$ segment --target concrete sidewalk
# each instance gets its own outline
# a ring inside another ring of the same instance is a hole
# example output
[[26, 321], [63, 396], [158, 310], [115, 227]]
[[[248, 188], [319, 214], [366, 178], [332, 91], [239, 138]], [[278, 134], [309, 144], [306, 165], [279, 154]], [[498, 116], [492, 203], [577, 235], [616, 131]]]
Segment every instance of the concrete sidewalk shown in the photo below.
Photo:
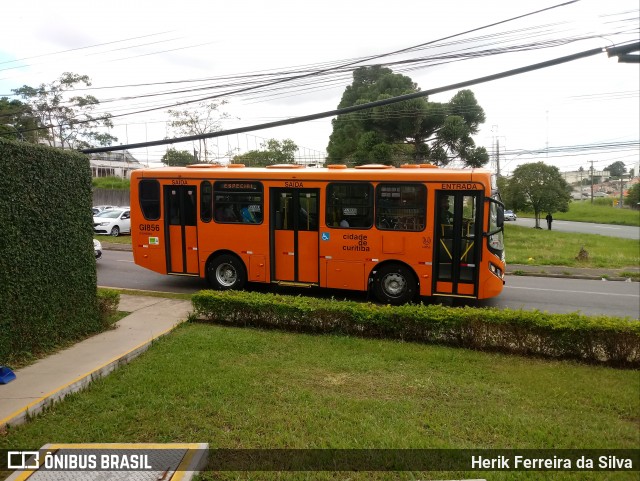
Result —
[[[534, 265], [512, 264], [507, 263], [506, 274], [511, 275], [519, 275], [539, 277], [551, 277], [576, 279], [597, 280], [605, 279], [611, 281], [630, 281], [637, 280], [640, 273], [640, 267], [636, 266], [623, 268], [589, 268], [543, 265]], [[634, 274], [630, 278], [629, 273]]]
[[16, 379], [4, 385], [0, 385], [0, 429], [7, 425], [14, 425], [24, 422], [27, 417], [38, 413], [51, 404], [63, 398], [66, 394], [80, 390], [93, 380], [109, 373], [124, 363], [128, 362], [146, 350], [154, 339], [162, 336], [186, 319], [192, 307], [191, 301], [139, 296], [121, 295], [119, 310], [132, 313], [119, 321], [116, 328], [96, 335], [43, 359], [29, 366], [15, 371]]

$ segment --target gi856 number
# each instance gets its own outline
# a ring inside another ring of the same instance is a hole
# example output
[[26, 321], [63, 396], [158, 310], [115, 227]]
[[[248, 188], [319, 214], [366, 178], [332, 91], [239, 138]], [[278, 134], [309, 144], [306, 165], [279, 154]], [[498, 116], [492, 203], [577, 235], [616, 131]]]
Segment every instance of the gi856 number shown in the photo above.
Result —
[[159, 231], [159, 226], [154, 224], [140, 224], [139, 226], [139, 230], [143, 232], [155, 232]]

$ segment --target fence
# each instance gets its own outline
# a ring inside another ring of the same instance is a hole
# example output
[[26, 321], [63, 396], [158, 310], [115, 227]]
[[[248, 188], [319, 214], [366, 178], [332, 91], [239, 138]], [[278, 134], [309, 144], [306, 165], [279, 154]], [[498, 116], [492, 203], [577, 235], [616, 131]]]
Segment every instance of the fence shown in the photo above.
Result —
[[130, 206], [130, 194], [128, 189], [125, 190], [121, 189], [112, 189], [94, 188], [92, 192], [93, 198], [93, 205], [107, 205]]

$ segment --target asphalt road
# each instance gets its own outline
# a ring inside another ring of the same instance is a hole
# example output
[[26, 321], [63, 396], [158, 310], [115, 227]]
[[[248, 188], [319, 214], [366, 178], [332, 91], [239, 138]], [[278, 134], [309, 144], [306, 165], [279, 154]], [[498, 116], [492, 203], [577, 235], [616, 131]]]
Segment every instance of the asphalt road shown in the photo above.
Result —
[[[612, 237], [640, 240], [640, 228], [632, 226], [623, 226], [607, 224], [601, 224], [577, 222], [558, 220], [552, 221], [552, 229], [561, 232], [570, 232], [595, 234]], [[535, 227], [535, 219], [531, 218], [518, 218], [515, 222], [509, 221], [508, 224], [530, 227]], [[546, 220], [541, 219], [540, 227], [547, 229]]]
[[[505, 288], [500, 296], [493, 299], [472, 303], [478, 306], [546, 311], [556, 313], [563, 313], [579, 311], [589, 315], [610, 315], [640, 319], [640, 283], [632, 282], [606, 281], [537, 277], [507, 276]], [[209, 287], [203, 279], [178, 276], [165, 276], [145, 269], [134, 264], [131, 251], [105, 251], [97, 266], [98, 286], [181, 293], [192, 293]], [[354, 300], [366, 300], [366, 294], [345, 291], [313, 290], [287, 290], [279, 289], [278, 292], [347, 298]], [[251, 285], [254, 290], [268, 291], [275, 288], [263, 285]]]

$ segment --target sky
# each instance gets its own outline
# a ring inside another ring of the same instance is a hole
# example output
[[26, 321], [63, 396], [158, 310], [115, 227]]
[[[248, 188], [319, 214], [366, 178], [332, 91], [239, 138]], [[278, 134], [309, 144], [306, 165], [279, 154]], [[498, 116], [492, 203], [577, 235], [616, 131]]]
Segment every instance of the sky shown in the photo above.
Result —
[[[638, 0], [584, 0], [473, 32], [465, 32], [563, 3], [559, 1], [508, 0], [437, 2], [406, 0], [402, 2], [325, 0], [320, 2], [237, 0], [230, 2], [143, 0], [101, 3], [67, 0], [56, 2], [34, 0], [26, 10], [18, 1], [3, 5], [4, 26], [0, 31], [0, 96], [11, 96], [13, 88], [51, 83], [65, 71], [88, 75], [92, 81], [91, 90], [78, 90], [78, 94], [92, 94], [101, 101], [100, 110], [116, 115], [111, 133], [119, 138], [116, 144], [129, 144], [178, 136], [167, 126], [167, 109], [194, 108], [194, 104], [175, 106], [181, 102], [216, 95], [228, 102], [220, 108], [229, 116], [220, 123], [225, 130], [337, 109], [344, 90], [352, 81], [350, 71], [278, 84], [271, 89], [228, 94], [257, 78], [274, 80], [276, 72], [321, 70], [358, 61], [357, 66], [411, 59], [415, 61], [388, 65], [395, 72], [407, 75], [424, 91], [592, 49], [640, 40]], [[541, 160], [566, 172], [592, 166], [598, 171], [619, 160], [638, 173], [640, 126], [640, 65], [620, 62], [604, 54], [470, 87], [487, 116], [474, 140], [491, 153], [493, 170], [499, 160], [502, 174], [510, 174], [519, 164]], [[331, 117], [304, 123], [222, 137], [211, 142], [214, 155], [224, 157], [228, 151], [240, 153], [259, 148], [266, 139], [292, 139], [299, 147], [298, 157], [311, 161], [322, 161], [332, 128]], [[153, 146], [130, 151], [142, 164], [156, 165], [168, 147]], [[457, 92], [453, 90], [430, 96], [431, 101], [446, 102]], [[395, 55], [382, 55], [427, 43], [423, 48]], [[174, 148], [192, 151], [193, 143], [176, 143]], [[151, 112], [134, 113], [156, 107], [165, 107]]]

